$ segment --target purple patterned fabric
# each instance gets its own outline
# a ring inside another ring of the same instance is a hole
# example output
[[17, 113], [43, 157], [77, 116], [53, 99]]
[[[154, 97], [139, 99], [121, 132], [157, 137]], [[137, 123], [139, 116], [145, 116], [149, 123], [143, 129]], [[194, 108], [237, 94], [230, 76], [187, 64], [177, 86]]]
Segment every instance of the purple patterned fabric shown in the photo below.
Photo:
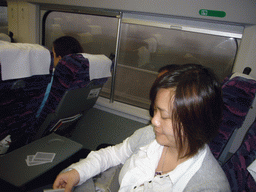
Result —
[[[35, 121], [35, 114], [39, 107], [44, 97], [45, 91], [47, 86], [50, 81], [51, 75], [36, 75], [30, 77], [18, 79], [3, 81], [1, 79], [0, 88], [1, 91], [0, 96], [0, 140], [10, 134], [13, 141], [11, 147], [16, 148], [21, 146], [25, 144], [27, 137], [26, 130], [32, 125], [29, 123]], [[12, 89], [12, 87], [18, 80], [24, 85], [19, 88]], [[52, 61], [50, 71], [52, 71], [53, 62], [53, 58]], [[1, 65], [0, 67], [0, 75], [1, 73]]]
[[[89, 61], [80, 54], [71, 54], [63, 57], [59, 62], [54, 72], [53, 82], [49, 96], [40, 114], [32, 128], [28, 130], [28, 134], [33, 138], [38, 129], [42, 124], [46, 118], [48, 114], [53, 113], [63, 96], [66, 91], [69, 90], [85, 87], [90, 81], [89, 74]], [[104, 84], [109, 78], [96, 79], [96, 84]]]
[[248, 131], [244, 139], [244, 141], [240, 147], [237, 151], [222, 167], [228, 178], [232, 191], [243, 192], [248, 192], [250, 191], [255, 192], [256, 190], [256, 183], [251, 175], [248, 171], [247, 168], [256, 158], [256, 123], [255, 121]]
[[256, 81], [248, 79], [241, 77], [234, 77], [234, 78], [227, 80], [227, 78], [222, 86], [224, 105], [223, 115], [223, 119], [219, 130], [219, 134], [213, 140], [209, 145], [211, 150], [216, 158], [217, 160], [224, 149], [234, 130], [241, 127], [250, 108], [255, 97], [256, 89]]

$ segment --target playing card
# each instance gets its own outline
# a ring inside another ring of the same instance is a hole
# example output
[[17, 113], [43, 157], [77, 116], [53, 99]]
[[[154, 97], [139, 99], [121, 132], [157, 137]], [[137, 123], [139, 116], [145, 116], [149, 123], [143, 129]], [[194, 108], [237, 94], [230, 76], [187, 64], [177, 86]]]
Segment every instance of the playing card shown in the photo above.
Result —
[[42, 161], [47, 162], [45, 161], [49, 162], [52, 162], [56, 154], [54, 153], [37, 152], [34, 157], [33, 160], [34, 161]]

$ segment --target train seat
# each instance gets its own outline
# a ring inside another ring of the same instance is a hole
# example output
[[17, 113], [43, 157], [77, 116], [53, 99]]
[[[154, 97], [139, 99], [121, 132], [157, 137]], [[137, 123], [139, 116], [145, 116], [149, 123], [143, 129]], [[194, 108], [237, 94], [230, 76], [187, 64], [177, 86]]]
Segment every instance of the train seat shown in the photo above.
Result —
[[[223, 118], [222, 122], [220, 126], [219, 134], [213, 140], [209, 145], [216, 159], [218, 159], [220, 163], [224, 162], [228, 153], [228, 147], [230, 147], [237, 132], [242, 125], [247, 123], [246, 118], [248, 113], [252, 107], [256, 92], [256, 81], [252, 79], [249, 75], [241, 74], [236, 73], [231, 75], [225, 79], [222, 86], [224, 106], [223, 113]], [[252, 118], [249, 119], [251, 122], [247, 128], [252, 124], [256, 114], [252, 114]]]
[[[48, 133], [53, 128], [51, 127], [61, 119], [71, 117], [75, 119], [74, 123], [78, 121], [79, 118], [88, 107], [83, 106], [80, 109], [78, 106], [83, 104], [92, 107], [95, 103], [98, 97], [98, 92], [96, 91], [97, 95], [96, 100], [94, 100], [93, 104], [89, 104], [92, 100], [86, 102], [87, 95], [90, 91], [88, 92], [89, 89], [98, 90], [103, 86], [111, 75], [111, 70], [112, 62], [109, 58], [104, 55], [92, 55], [83, 53], [79, 54], [72, 54], [65, 56], [60, 60], [55, 69], [51, 89], [48, 98], [45, 103], [36, 121], [29, 131], [31, 138], [28, 142], [38, 139]], [[69, 105], [70, 102], [77, 102], [72, 104], [73, 106], [77, 106], [77, 112], [67, 106], [60, 106], [63, 104]], [[71, 95], [71, 98], [67, 99], [70, 95]], [[74, 96], [72, 101], [72, 95]], [[67, 103], [66, 98], [68, 101]]]
[[242, 144], [238, 150], [229, 158], [227, 162], [222, 165], [222, 167], [229, 181], [231, 187], [231, 191], [243, 192], [248, 191], [256, 191], [256, 183], [254, 179], [248, 170], [248, 167], [255, 161], [256, 157], [256, 122], [254, 122], [246, 134]]
[[247, 169], [250, 164], [256, 159], [256, 147], [255, 143], [256, 135], [256, 101], [255, 97], [256, 93], [256, 81], [248, 75], [244, 74], [234, 73], [225, 79], [222, 86], [224, 103], [223, 120], [221, 124], [219, 133], [209, 145], [209, 146], [215, 157], [221, 165], [229, 180], [232, 191], [256, 191], [256, 183]]
[[[11, 135], [12, 143], [10, 148], [13, 149], [23, 145], [26, 141], [26, 128], [30, 126], [29, 122], [35, 117], [34, 115], [41, 103], [47, 86], [50, 81], [50, 75], [53, 64], [53, 60], [51, 57], [50, 51], [40, 45], [17, 43], [19, 44], [9, 43], [6, 47], [6, 42], [1, 41], [0, 46], [0, 87], [1, 92], [0, 95], [0, 141], [8, 135]], [[33, 68], [38, 64], [45, 65], [44, 69], [35, 73], [30, 71], [30, 67]], [[19, 70], [23, 65], [27, 65], [26, 67], [27, 71], [20, 72]], [[12, 65], [8, 66], [9, 57]], [[43, 57], [37, 57], [38, 54], [43, 55]], [[27, 63], [28, 59], [30, 63], [28, 67]], [[8, 71], [13, 71], [13, 73], [9, 73]], [[8, 54], [10, 53], [17, 53], [15, 54]]]

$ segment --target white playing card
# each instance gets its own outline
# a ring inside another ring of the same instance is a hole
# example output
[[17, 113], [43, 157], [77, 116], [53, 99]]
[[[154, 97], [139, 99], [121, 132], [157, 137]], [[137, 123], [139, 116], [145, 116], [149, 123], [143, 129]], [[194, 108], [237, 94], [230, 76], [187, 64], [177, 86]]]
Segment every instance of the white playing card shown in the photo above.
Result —
[[28, 166], [32, 166], [39, 165], [52, 162], [56, 154], [54, 153], [38, 152], [34, 155], [28, 155], [26, 160], [25, 158], [25, 160]]
[[54, 153], [37, 152], [34, 157], [33, 160], [34, 161], [42, 161], [47, 162], [45, 161], [49, 162], [52, 162], [56, 154]]

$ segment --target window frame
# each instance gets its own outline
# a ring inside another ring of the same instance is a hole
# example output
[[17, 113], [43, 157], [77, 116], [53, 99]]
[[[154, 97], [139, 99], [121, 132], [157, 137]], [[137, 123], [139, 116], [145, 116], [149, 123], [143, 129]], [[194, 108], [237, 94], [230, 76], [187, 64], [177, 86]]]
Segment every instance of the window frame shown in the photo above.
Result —
[[[118, 63], [118, 58], [120, 49], [120, 45], [122, 29], [121, 27], [123, 23], [128, 24], [133, 24], [149, 26], [163, 28], [179, 30], [187, 31], [195, 33], [200, 33], [220, 36], [229, 37], [237, 39], [242, 39], [243, 30], [242, 26], [231, 25], [227, 24], [219, 23], [213, 23], [202, 21], [197, 21], [181, 18], [173, 18], [161, 16], [162, 17], [156, 16], [133, 13], [110, 11], [102, 12], [98, 10], [93, 10], [85, 9], [84, 8], [82, 12], [80, 9], [64, 10], [61, 8], [49, 7], [45, 6], [41, 8], [41, 13], [43, 10], [47, 10], [43, 16], [42, 27], [42, 45], [45, 45], [45, 25], [46, 19], [49, 14], [54, 11], [60, 12], [93, 15], [97, 16], [116, 17], [118, 20], [115, 56], [112, 77], [110, 94], [110, 98], [99, 97], [98, 101], [96, 103], [95, 108], [134, 120], [146, 124], [148, 124], [151, 118], [147, 109], [145, 109], [128, 104], [123, 103], [115, 100], [115, 91], [116, 71]], [[238, 50], [238, 44], [237, 47]]]

